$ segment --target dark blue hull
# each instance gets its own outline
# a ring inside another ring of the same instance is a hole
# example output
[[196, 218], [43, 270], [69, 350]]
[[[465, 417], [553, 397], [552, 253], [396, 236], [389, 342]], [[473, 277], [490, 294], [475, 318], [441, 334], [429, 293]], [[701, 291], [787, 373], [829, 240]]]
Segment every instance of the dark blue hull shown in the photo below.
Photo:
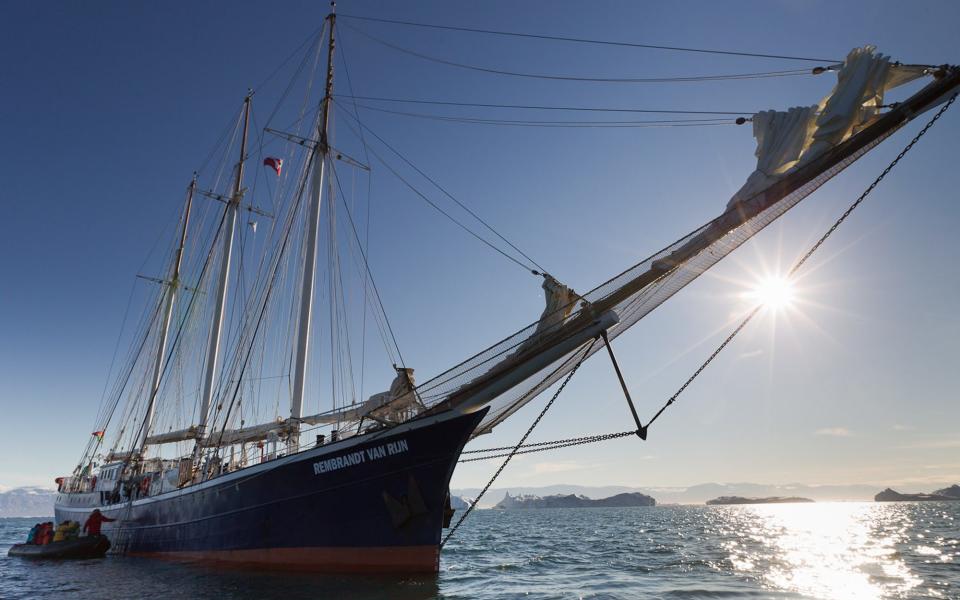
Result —
[[56, 520], [83, 520], [96, 506], [117, 522], [105, 523], [102, 531], [112, 540], [114, 553], [219, 561], [270, 567], [324, 571], [366, 571], [436, 572], [439, 566], [439, 547], [449, 482], [464, 444], [482, 417], [483, 411], [467, 415], [441, 414], [284, 457], [178, 490], [127, 503], [99, 506], [95, 494], [60, 494], [56, 507]]

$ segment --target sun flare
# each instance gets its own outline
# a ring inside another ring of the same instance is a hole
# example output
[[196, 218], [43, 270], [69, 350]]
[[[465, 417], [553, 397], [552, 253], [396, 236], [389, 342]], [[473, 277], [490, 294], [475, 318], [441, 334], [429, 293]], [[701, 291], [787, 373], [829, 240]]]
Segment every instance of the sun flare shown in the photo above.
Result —
[[792, 305], [796, 295], [793, 282], [785, 277], [779, 276], [770, 276], [759, 281], [747, 295], [758, 304], [766, 308], [773, 310], [779, 310], [788, 308]]

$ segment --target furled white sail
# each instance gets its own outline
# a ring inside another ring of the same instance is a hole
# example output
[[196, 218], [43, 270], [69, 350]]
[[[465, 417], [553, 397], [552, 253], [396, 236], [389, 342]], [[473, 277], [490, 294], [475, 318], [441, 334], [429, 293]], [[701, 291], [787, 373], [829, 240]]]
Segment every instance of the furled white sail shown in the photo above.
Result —
[[197, 426], [192, 426], [184, 429], [157, 434], [153, 434], [146, 437], [144, 445], [156, 445], [198, 439], [200, 436], [200, 430]]
[[[491, 408], [474, 435], [485, 433], [573, 369], [579, 362], [603, 346], [595, 344], [588, 349], [586, 345], [597, 335], [597, 323], [613, 339], [785, 212], [921, 112], [947, 99], [945, 89], [956, 87], [956, 82], [932, 83], [889, 113], [879, 113], [886, 91], [932, 71], [923, 67], [901, 67], [868, 46], [853, 50], [841, 68], [833, 91], [818, 105], [758, 113], [754, 119], [754, 133], [757, 139], [757, 166], [722, 215], [583, 296], [583, 303], [571, 314], [558, 313], [553, 327], [544, 327], [542, 319], [417, 388], [426, 405], [474, 410], [486, 404]], [[601, 323], [604, 315], [610, 315], [613, 322]]]
[[818, 105], [806, 107], [795, 107], [785, 111], [768, 110], [757, 113], [753, 118], [753, 133], [757, 143], [756, 153], [757, 163], [755, 171], [749, 175], [745, 183], [733, 196], [727, 204], [728, 210], [771, 185], [775, 180], [797, 165], [801, 156], [811, 143], [815, 131]]
[[229, 429], [211, 432], [209, 436], [200, 441], [200, 445], [204, 447], [216, 447], [264, 440], [274, 436], [285, 436], [293, 430], [292, 424], [286, 420], [278, 420], [274, 422], [270, 422], [237, 429]]
[[852, 50], [837, 73], [837, 82], [832, 91], [816, 105], [792, 108], [786, 111], [767, 110], [753, 116], [753, 134], [757, 141], [757, 165], [744, 184], [728, 201], [726, 213], [701, 234], [673, 251], [670, 256], [654, 262], [654, 268], [664, 269], [671, 268], [688, 258], [691, 252], [700, 249], [704, 241], [711, 242], [742, 221], [742, 215], [754, 213], [756, 208], [767, 201], [764, 191], [781, 179], [826, 153], [873, 121], [877, 115], [886, 91], [920, 77], [928, 70], [924, 67], [902, 66], [890, 62], [889, 57], [875, 52], [875, 47], [869, 45]]
[[838, 75], [838, 81], [833, 91], [820, 103], [821, 109], [816, 121], [816, 129], [812, 142], [804, 153], [803, 161], [807, 162], [849, 137], [874, 118], [883, 102], [885, 92], [915, 79], [925, 72], [924, 67], [903, 67], [890, 62], [889, 57], [875, 52], [875, 46], [868, 45], [851, 51]]
[[570, 314], [574, 308], [574, 304], [579, 297], [572, 289], [558, 281], [546, 273], [542, 285], [545, 295], [545, 307], [538, 322], [534, 335], [548, 331], [564, 321]]
[[875, 118], [886, 91], [920, 77], [927, 70], [923, 67], [908, 67], [892, 64], [887, 56], [875, 53], [875, 48], [868, 45], [851, 51], [837, 75], [838, 80], [833, 90], [818, 105], [792, 108], [786, 111], [763, 111], [753, 116], [753, 132], [757, 142], [757, 167], [727, 205], [728, 210], [750, 198], [801, 165], [809, 162], [848, 138]]
[[420, 407], [415, 390], [414, 368], [397, 368], [397, 373], [388, 391], [371, 395], [364, 403], [360, 405], [303, 417], [299, 419], [304, 423], [313, 425], [324, 424], [335, 424], [367, 418], [376, 421], [396, 423], [409, 416], [411, 411], [416, 412]]

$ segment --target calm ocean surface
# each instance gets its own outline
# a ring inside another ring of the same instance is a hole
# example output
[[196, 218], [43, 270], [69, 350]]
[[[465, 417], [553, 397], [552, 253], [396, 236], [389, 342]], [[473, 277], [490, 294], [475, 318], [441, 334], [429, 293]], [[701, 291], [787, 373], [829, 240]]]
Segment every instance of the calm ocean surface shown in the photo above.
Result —
[[521, 598], [750, 598], [801, 599], [960, 598], [960, 503], [822, 503], [762, 506], [565, 509], [518, 511], [476, 511], [444, 550], [439, 576], [423, 577], [310, 576], [253, 572], [117, 557], [100, 560], [56, 563], [33, 562], [5, 556], [9, 546], [25, 537], [33, 519], [0, 519], [0, 597], [5, 598], [251, 598], [468, 599]]

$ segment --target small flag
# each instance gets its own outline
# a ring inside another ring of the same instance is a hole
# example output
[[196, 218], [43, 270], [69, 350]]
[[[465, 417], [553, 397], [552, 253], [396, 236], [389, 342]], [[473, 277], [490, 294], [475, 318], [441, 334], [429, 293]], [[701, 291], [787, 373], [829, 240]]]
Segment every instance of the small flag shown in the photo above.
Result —
[[100, 439], [104, 437], [105, 432], [104, 430], [100, 430], [92, 433], [92, 435]]
[[283, 161], [282, 159], [273, 157], [264, 158], [263, 165], [271, 167], [276, 173], [279, 176], [281, 173]]

